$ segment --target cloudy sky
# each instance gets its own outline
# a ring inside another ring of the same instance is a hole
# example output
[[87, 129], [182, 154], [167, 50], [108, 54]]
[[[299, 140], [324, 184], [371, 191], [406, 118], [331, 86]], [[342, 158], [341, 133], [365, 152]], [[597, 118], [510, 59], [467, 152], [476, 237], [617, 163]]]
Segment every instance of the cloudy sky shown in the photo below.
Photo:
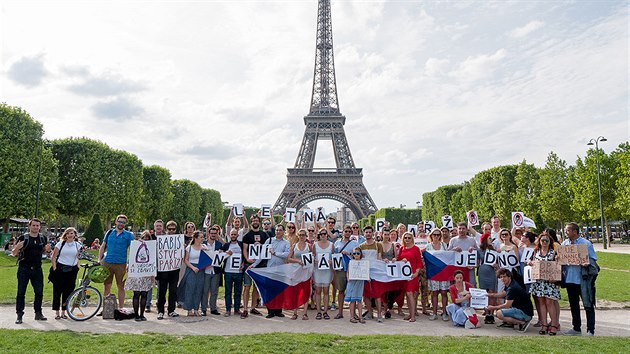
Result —
[[[629, 139], [628, 90], [628, 7], [626, 1], [332, 1], [332, 13], [338, 92], [341, 112], [347, 117], [345, 129], [355, 163], [364, 170], [364, 182], [378, 207], [405, 205], [414, 208], [423, 193], [445, 184], [461, 183], [485, 168], [527, 160], [541, 166], [552, 149], [571, 164], [586, 151], [588, 139], [602, 135], [610, 140], [602, 145], [607, 152]], [[220, 191], [225, 201], [256, 205], [275, 202], [286, 181], [286, 168], [294, 165], [304, 130], [303, 116], [308, 113], [313, 72], [317, 1], [23, 1], [2, 1], [1, 15], [2, 58], [0, 100], [23, 108], [44, 125], [47, 139], [85, 136], [136, 154], [147, 165], [157, 164], [170, 169], [174, 179], [187, 178]], [[316, 167], [335, 166], [329, 141], [319, 143]]]

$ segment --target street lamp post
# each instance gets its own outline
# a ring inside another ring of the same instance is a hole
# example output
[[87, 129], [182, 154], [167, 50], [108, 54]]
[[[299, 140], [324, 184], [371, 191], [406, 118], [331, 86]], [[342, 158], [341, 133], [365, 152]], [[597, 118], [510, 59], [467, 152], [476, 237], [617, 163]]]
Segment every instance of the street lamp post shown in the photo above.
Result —
[[42, 141], [40, 146], [39, 157], [39, 161], [37, 175], [36, 197], [35, 215], [35, 219], [39, 217], [39, 208], [40, 200], [41, 182], [42, 158], [43, 150], [43, 141]]
[[599, 150], [598, 143], [607, 141], [606, 137], [600, 136], [595, 139], [590, 139], [587, 145], [591, 146], [595, 144], [596, 150], [596, 156], [597, 176], [598, 188], [599, 200], [600, 212], [601, 224], [603, 239], [603, 248], [606, 249], [608, 248], [608, 242], [606, 234], [604, 230], [604, 213], [602, 200], [601, 181], [600, 175]]

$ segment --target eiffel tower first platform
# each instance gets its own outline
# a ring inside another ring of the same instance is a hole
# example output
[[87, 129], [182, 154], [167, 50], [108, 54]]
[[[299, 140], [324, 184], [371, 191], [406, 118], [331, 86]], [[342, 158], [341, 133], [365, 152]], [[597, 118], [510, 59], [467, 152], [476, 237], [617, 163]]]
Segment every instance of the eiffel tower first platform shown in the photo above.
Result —
[[[340, 112], [338, 102], [334, 62], [332, 28], [330, 0], [319, 0], [318, 7], [315, 63], [312, 95], [309, 115], [304, 117], [305, 131], [302, 143], [294, 167], [288, 169], [287, 183], [273, 208], [281, 215], [286, 207], [299, 209], [311, 201], [318, 199], [329, 199], [343, 203], [359, 218], [366, 217], [377, 209], [363, 182], [362, 169], [355, 166], [345, 134], [344, 127], [346, 118]], [[318, 140], [331, 140], [337, 168], [314, 168], [314, 164]]]

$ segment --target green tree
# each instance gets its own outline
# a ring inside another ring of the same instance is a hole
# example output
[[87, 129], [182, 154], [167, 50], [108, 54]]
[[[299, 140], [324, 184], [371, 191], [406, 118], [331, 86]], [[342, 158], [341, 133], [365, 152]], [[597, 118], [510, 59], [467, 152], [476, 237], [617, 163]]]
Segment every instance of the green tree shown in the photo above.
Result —
[[102, 237], [104, 233], [104, 228], [99, 215], [98, 214], [94, 214], [83, 236], [86, 238], [85, 245], [89, 245], [93, 242], [95, 238], [99, 238], [103, 242]]
[[142, 162], [137, 156], [124, 151], [119, 150], [109, 149], [105, 154], [101, 169], [99, 173], [101, 176], [101, 183], [104, 189], [104, 198], [101, 202], [99, 209], [101, 213], [105, 215], [105, 220], [112, 220], [119, 214], [124, 214], [128, 216], [130, 223], [134, 224], [134, 219], [141, 222], [142, 212], [141, 206], [143, 199], [143, 177]]
[[193, 221], [198, 228], [200, 220], [198, 220], [201, 207], [202, 197], [202, 188], [195, 182], [185, 179], [181, 179], [172, 181], [171, 186], [174, 195], [171, 214], [172, 218], [180, 225], [188, 221]]
[[453, 218], [454, 224], [458, 223], [456, 222], [466, 221], [466, 213], [473, 208], [472, 195], [470, 183], [466, 181], [462, 184], [462, 188], [456, 191], [451, 197], [451, 201], [449, 207], [450, 214]]
[[527, 164], [524, 159], [517, 167], [515, 179], [516, 186], [516, 190], [514, 194], [514, 211], [521, 211], [533, 220], [539, 216], [540, 212], [540, 170], [532, 164]]
[[611, 157], [616, 163], [616, 168], [615, 172], [616, 176], [615, 201], [615, 207], [619, 210], [621, 219], [630, 220], [630, 142], [624, 142], [619, 145], [617, 149], [611, 153]]
[[223, 212], [224, 206], [221, 200], [221, 196], [219, 192], [213, 189], [203, 189], [201, 196], [201, 206], [199, 212], [200, 216], [199, 220], [202, 221], [205, 219], [206, 213], [210, 212], [212, 215], [212, 223], [215, 224], [222, 225], [224, 220], [223, 219]]
[[143, 167], [143, 194], [144, 200], [142, 205], [145, 223], [151, 224], [156, 220], [166, 218], [171, 210], [174, 196], [171, 186], [171, 174], [168, 169], [155, 165], [153, 166]]
[[7, 217], [33, 217], [36, 205], [37, 177], [41, 159], [40, 210], [45, 213], [53, 212], [57, 203], [57, 164], [43, 139], [43, 127], [25, 111], [18, 107], [13, 107], [1, 102], [0, 107], [0, 216]]
[[572, 195], [569, 186], [569, 172], [566, 162], [558, 157], [554, 152], [549, 152], [545, 166], [539, 171], [540, 179], [540, 213], [546, 224], [554, 225], [558, 228], [562, 228], [562, 225], [573, 218], [573, 214], [571, 206]]

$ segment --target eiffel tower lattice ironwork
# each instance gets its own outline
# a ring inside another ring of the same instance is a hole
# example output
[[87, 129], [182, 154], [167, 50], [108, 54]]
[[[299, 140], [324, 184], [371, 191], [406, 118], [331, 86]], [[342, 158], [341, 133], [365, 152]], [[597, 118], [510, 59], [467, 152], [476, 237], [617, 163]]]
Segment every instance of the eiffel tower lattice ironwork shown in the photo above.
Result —
[[[340, 113], [338, 101], [334, 63], [332, 28], [330, 0], [319, 0], [318, 7], [315, 64], [310, 113], [303, 118], [306, 127], [300, 150], [293, 168], [288, 168], [287, 183], [273, 208], [280, 213], [287, 207], [299, 208], [316, 199], [330, 199], [343, 203], [359, 218], [365, 217], [377, 209], [375, 204], [363, 183], [362, 169], [355, 166], [345, 134], [344, 127], [346, 118]], [[331, 140], [337, 168], [314, 168], [314, 164], [318, 140]]]

